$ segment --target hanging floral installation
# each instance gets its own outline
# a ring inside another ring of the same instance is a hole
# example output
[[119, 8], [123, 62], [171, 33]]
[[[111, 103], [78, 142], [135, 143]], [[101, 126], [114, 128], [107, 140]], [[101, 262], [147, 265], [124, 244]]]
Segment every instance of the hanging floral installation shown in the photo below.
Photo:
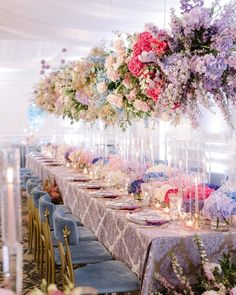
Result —
[[233, 127], [232, 110], [236, 104], [236, 2], [233, 1], [221, 8], [216, 0], [211, 8], [204, 7], [204, 0], [181, 0], [181, 15], [177, 16], [173, 9], [171, 13], [170, 30], [162, 30], [151, 24], [147, 24], [143, 32], [132, 35], [127, 35], [127, 40], [123, 40], [119, 35], [115, 42], [113, 51], [109, 51], [101, 46], [94, 48], [87, 57], [61, 66], [58, 70], [52, 71], [49, 66], [43, 63], [44, 77], [36, 87], [35, 92], [35, 103], [47, 112], [68, 118], [74, 121], [83, 120], [91, 122], [101, 119], [107, 124], [120, 124], [121, 128], [131, 123], [133, 119], [140, 118], [153, 117], [168, 120], [177, 125], [182, 117], [189, 118], [193, 126], [197, 127], [204, 108], [214, 112], [216, 105], [220, 110], [229, 126]]

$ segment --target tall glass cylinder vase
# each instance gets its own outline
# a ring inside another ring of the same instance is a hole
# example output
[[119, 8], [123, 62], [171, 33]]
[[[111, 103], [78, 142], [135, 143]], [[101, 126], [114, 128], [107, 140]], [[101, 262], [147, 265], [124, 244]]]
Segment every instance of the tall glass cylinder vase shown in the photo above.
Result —
[[22, 288], [22, 246], [21, 242], [22, 238], [21, 229], [21, 209], [20, 188], [19, 165], [20, 161], [19, 156], [19, 151], [14, 149], [2, 149], [0, 152], [0, 179], [1, 201], [1, 216], [2, 238], [3, 269], [4, 281], [4, 286], [9, 289], [13, 290], [17, 294], [21, 294]]

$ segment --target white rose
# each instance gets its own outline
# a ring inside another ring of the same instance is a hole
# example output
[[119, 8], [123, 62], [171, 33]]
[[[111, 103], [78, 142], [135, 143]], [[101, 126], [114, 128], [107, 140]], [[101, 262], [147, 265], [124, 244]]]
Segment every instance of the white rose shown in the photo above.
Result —
[[117, 38], [114, 43], [114, 49], [117, 51], [122, 51], [124, 48], [124, 43], [122, 39], [118, 38]]
[[50, 284], [48, 287], [48, 293], [55, 291], [58, 291], [58, 289], [56, 285], [54, 284]]
[[208, 290], [210, 291], [205, 291], [205, 292], [201, 294], [203, 295], [218, 295], [218, 292], [213, 290]]
[[64, 98], [64, 102], [65, 104], [69, 104], [71, 100], [72, 99], [68, 96], [65, 96]]
[[97, 86], [97, 91], [101, 94], [105, 93], [107, 90], [107, 84], [104, 82], [100, 82], [102, 83], [98, 83]]

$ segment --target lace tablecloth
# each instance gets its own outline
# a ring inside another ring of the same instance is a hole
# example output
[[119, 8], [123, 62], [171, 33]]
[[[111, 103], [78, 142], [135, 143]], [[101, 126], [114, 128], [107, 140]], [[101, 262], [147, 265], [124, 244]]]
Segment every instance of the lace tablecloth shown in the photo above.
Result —
[[47, 166], [35, 158], [27, 156], [27, 166], [38, 176], [44, 180], [50, 177], [54, 177], [61, 193], [65, 205], [71, 209], [72, 213], [80, 219], [85, 226], [95, 233], [97, 237], [108, 249], [114, 258], [123, 262], [141, 278], [143, 274], [142, 295], [152, 294], [152, 288], [156, 288], [157, 284], [153, 279], [154, 272], [159, 272], [171, 281], [176, 281], [171, 270], [169, 254], [173, 250], [187, 273], [198, 266], [200, 261], [199, 256], [193, 241], [193, 237], [196, 233], [201, 236], [211, 261], [217, 261], [227, 249], [236, 253], [236, 228], [229, 232], [221, 233], [213, 232], [205, 230], [196, 232], [192, 229], [186, 229], [182, 227], [172, 227], [170, 226], [162, 228], [154, 227], [142, 227], [127, 220], [126, 217], [127, 212], [114, 210], [107, 208], [106, 204], [109, 200], [101, 198], [95, 198], [90, 195], [90, 190], [80, 189], [78, 182], [69, 182], [68, 177], [76, 172], [68, 168]]

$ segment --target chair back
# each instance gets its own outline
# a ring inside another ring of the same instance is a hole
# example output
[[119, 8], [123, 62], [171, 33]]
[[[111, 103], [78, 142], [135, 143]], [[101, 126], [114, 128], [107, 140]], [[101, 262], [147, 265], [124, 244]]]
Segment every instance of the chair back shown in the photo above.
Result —
[[34, 188], [32, 192], [33, 196], [34, 207], [38, 209], [39, 209], [39, 202], [40, 198], [46, 194], [48, 193], [44, 191], [42, 191], [40, 186], [38, 186]]
[[53, 218], [54, 228], [54, 232], [58, 242], [59, 249], [62, 267], [63, 283], [65, 286], [69, 284], [74, 284], [74, 278], [73, 265], [71, 256], [70, 247], [69, 245], [77, 245], [78, 243], [78, 235], [76, 223], [75, 221], [69, 218], [65, 217], [65, 209], [63, 208], [58, 208], [54, 213]]
[[30, 195], [34, 187], [38, 186], [40, 183], [40, 179], [37, 177], [33, 177], [29, 175], [25, 175], [24, 178], [25, 178], [26, 190], [28, 196]]
[[[57, 208], [55, 212], [54, 211], [53, 219], [54, 229], [55, 235], [58, 241], [59, 241], [63, 244], [65, 244], [65, 241], [70, 245], [77, 245], [78, 243], [79, 238], [76, 223], [73, 219], [70, 218], [65, 216], [65, 209], [63, 208]], [[65, 240], [64, 230], [67, 227], [70, 233]]]
[[[53, 224], [53, 216], [54, 212], [56, 209], [56, 205], [54, 205], [51, 201], [51, 199], [47, 192], [39, 199], [39, 206], [40, 218], [42, 223], [48, 223], [50, 230], [52, 230], [54, 229]], [[47, 220], [45, 217], [45, 212], [48, 211], [47, 214]]]

